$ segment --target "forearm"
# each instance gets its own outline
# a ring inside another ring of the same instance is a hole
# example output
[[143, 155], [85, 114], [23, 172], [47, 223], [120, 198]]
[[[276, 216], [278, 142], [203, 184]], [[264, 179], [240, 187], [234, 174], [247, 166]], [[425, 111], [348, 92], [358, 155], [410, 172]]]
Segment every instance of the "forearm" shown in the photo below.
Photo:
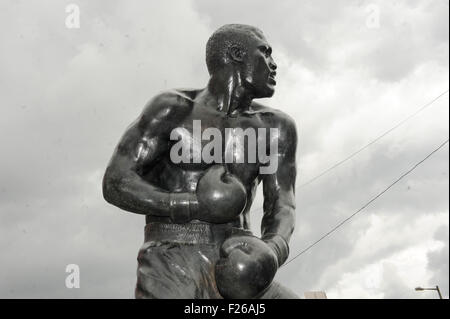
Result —
[[295, 223], [295, 208], [283, 206], [273, 210], [271, 213], [265, 213], [261, 225], [261, 230], [262, 238], [275, 252], [278, 258], [279, 266], [280, 266], [287, 260], [289, 253], [289, 241], [293, 232]]
[[266, 234], [277, 234], [281, 236], [288, 242], [289, 242], [295, 226], [295, 208], [290, 206], [281, 206], [273, 209], [272, 212], [265, 212], [261, 224], [261, 233], [263, 237]]
[[108, 202], [116, 206], [128, 211], [139, 214], [169, 217], [174, 221], [184, 222], [189, 221], [193, 211], [196, 209], [197, 203], [196, 195], [192, 193], [171, 193], [160, 188], [144, 180], [137, 174], [133, 172], [129, 172], [118, 177], [113, 174], [106, 172], [103, 182], [103, 195]]

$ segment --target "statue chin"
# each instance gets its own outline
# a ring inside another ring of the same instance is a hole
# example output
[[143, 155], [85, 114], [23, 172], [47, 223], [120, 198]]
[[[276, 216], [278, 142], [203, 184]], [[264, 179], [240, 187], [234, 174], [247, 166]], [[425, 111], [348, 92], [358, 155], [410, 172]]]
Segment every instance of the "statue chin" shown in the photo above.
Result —
[[254, 98], [269, 98], [273, 96], [275, 92], [274, 84], [273, 84], [266, 82], [264, 84], [260, 85], [255, 85], [253, 80], [251, 79], [246, 79], [243, 83], [244, 87], [249, 90]]
[[255, 98], [269, 98], [273, 96], [275, 92], [275, 89], [272, 87], [268, 87], [263, 90], [260, 90], [256, 95], [255, 93]]

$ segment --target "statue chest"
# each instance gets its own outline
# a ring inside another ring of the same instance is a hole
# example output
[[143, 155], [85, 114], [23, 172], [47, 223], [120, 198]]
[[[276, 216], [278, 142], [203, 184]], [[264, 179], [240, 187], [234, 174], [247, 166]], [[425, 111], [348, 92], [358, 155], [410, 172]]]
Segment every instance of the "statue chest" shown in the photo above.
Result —
[[225, 164], [230, 171], [239, 176], [255, 178], [261, 165], [266, 165], [278, 150], [278, 146], [273, 144], [277, 142], [278, 138], [277, 134], [273, 129], [266, 127], [257, 116], [248, 116], [230, 117], [218, 112], [210, 111], [198, 111], [193, 113], [171, 130], [170, 137], [170, 160], [173, 164], [192, 169], [202, 169], [215, 164]]

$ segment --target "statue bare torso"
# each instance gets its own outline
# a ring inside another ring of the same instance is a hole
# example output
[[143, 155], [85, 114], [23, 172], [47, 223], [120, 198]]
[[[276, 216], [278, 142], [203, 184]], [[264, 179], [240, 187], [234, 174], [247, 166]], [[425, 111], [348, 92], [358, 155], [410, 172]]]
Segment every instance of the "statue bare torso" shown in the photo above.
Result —
[[[243, 163], [239, 163], [239, 157], [246, 157], [249, 148], [255, 145], [244, 144], [242, 149], [234, 149], [233, 162], [227, 164], [225, 159], [226, 147], [225, 143], [227, 135], [225, 128], [239, 128], [243, 129], [252, 128], [256, 130], [260, 128], [266, 128], [267, 135], [274, 126], [276, 121], [280, 122], [283, 115], [281, 112], [253, 103], [252, 110], [233, 116], [229, 116], [207, 105], [205, 101], [199, 96], [200, 90], [195, 91], [175, 91], [171, 94], [177, 95], [178, 103], [169, 107], [180, 108], [179, 115], [173, 122], [168, 123], [170, 129], [183, 128], [192, 135], [181, 137], [181, 143], [189, 143], [193, 138], [193, 120], [201, 120], [202, 134], [204, 130], [211, 127], [215, 127], [221, 132], [222, 156], [222, 162], [228, 171], [241, 181], [247, 192], [247, 204], [243, 214], [238, 217], [243, 227], [248, 220], [246, 214], [251, 206], [259, 183], [261, 179], [259, 172], [260, 163], [257, 156], [255, 163], [249, 163], [244, 158]], [[197, 152], [200, 153], [208, 142], [207, 140], [201, 140], [201, 149], [195, 149], [195, 144], [193, 145], [189, 163], [182, 163], [174, 164], [169, 157], [169, 150], [175, 142], [170, 140], [167, 131], [160, 136], [167, 141], [167, 147], [160, 163], [161, 170], [155, 170], [151, 176], [159, 182], [160, 187], [172, 192], [195, 191], [199, 179], [204, 171], [215, 163], [207, 163], [202, 159], [200, 163], [194, 163], [193, 154]], [[187, 112], [182, 108], [188, 108]], [[266, 136], [267, 141], [271, 138]], [[243, 154], [238, 152], [244, 150]], [[267, 153], [271, 150], [267, 149]]]
[[[269, 154], [270, 139], [276, 138], [279, 150], [285, 149], [289, 152], [290, 140], [289, 131], [295, 130], [295, 126], [290, 118], [281, 111], [266, 107], [253, 101], [249, 110], [229, 115], [219, 110], [202, 96], [202, 90], [174, 90], [159, 95], [148, 104], [139, 119], [131, 125], [124, 137], [124, 143], [119, 144], [117, 153], [131, 161], [140, 164], [136, 169], [144, 180], [168, 192], [195, 192], [199, 180], [204, 172], [211, 166], [218, 163], [206, 163], [203, 159], [198, 163], [194, 162], [193, 155], [197, 152], [201, 153], [201, 149], [196, 149], [194, 145], [188, 162], [182, 162], [175, 164], [170, 157], [170, 150], [177, 141], [170, 139], [170, 133], [176, 129], [183, 128], [186, 132], [190, 132], [190, 136], [180, 136], [181, 143], [192, 143], [193, 126], [194, 120], [201, 120], [201, 134], [206, 129], [212, 127], [216, 128], [221, 132], [222, 160], [221, 165], [225, 166], [227, 171], [237, 178], [246, 187], [247, 201], [244, 211], [238, 216], [234, 216], [234, 221], [242, 227], [249, 228], [249, 218], [248, 213], [256, 193], [257, 186], [264, 176], [258, 172], [262, 164], [257, 155], [255, 163], [248, 163], [248, 147], [256, 147], [245, 142], [242, 148], [235, 148], [233, 152], [233, 161], [228, 164], [225, 158], [227, 129], [239, 128], [244, 130], [251, 128], [258, 132], [258, 128], [265, 128], [265, 137], [258, 133], [256, 138], [267, 140], [265, 153]], [[286, 158], [286, 160], [278, 163], [280, 172], [286, 171], [287, 178], [295, 159]], [[147, 222], [154, 221], [170, 221], [166, 216], [154, 216], [150, 210], [147, 215]], [[278, 128], [279, 135], [273, 136], [269, 134], [271, 128]], [[199, 145], [203, 149], [209, 141], [203, 139]], [[278, 185], [267, 183], [267, 189], [279, 187]], [[266, 190], [265, 195], [277, 194]], [[127, 135], [133, 136], [133, 140], [127, 139]], [[230, 202], [235, 199], [230, 197]], [[270, 197], [265, 199], [270, 202]]]

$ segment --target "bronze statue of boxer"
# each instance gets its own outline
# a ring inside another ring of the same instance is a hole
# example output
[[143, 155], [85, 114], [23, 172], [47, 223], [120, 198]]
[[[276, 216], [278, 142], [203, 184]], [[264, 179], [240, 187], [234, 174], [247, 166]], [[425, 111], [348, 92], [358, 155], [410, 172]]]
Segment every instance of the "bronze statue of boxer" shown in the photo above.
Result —
[[[206, 49], [206, 61], [210, 79], [205, 89], [173, 90], [159, 94], [148, 103], [139, 117], [126, 131], [119, 143], [106, 170], [103, 182], [103, 195], [108, 202], [127, 211], [146, 215], [145, 241], [139, 252], [135, 298], [298, 298], [293, 292], [273, 281], [276, 271], [287, 259], [289, 252], [288, 244], [295, 225], [295, 196], [297, 132], [294, 121], [284, 112], [255, 103], [254, 99], [273, 96], [275, 84], [276, 65], [271, 55], [272, 49], [259, 29], [248, 25], [232, 24], [220, 28], [209, 38]], [[264, 213], [261, 225], [261, 239], [251, 234], [249, 222], [249, 213], [259, 182], [263, 183]], [[208, 144], [208, 136], [216, 138], [214, 147]], [[271, 159], [277, 163], [269, 170]], [[236, 131], [241, 133], [240, 139], [235, 139]]]

